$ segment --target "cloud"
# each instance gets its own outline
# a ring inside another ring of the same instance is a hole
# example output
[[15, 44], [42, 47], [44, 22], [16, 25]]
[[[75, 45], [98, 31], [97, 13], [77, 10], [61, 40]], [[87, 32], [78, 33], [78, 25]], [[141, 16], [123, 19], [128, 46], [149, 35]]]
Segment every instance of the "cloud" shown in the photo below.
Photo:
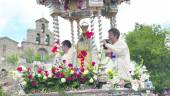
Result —
[[165, 23], [170, 22], [170, 14], [168, 13], [168, 9], [170, 9], [169, 3], [170, 5], [170, 0], [131, 0], [131, 4], [130, 5], [124, 4], [123, 3], [120, 7], [119, 5], [119, 11], [117, 15], [117, 22], [118, 28], [124, 32], [131, 31], [133, 28], [134, 30], [134, 24], [137, 22], [141, 24], [150, 24], [148, 25], [154, 24], [158, 24], [163, 25]]

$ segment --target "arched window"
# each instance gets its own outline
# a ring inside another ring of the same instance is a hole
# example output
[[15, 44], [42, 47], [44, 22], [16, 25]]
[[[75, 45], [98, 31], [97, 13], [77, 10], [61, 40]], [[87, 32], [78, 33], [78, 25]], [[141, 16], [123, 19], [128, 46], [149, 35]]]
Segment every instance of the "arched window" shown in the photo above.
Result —
[[48, 47], [49, 44], [50, 46], [50, 37], [47, 33], [46, 38], [46, 40], [45, 41]]
[[36, 43], [39, 44], [40, 44], [40, 34], [38, 32], [36, 38]]
[[45, 24], [42, 24], [41, 29], [43, 34], [45, 31]]

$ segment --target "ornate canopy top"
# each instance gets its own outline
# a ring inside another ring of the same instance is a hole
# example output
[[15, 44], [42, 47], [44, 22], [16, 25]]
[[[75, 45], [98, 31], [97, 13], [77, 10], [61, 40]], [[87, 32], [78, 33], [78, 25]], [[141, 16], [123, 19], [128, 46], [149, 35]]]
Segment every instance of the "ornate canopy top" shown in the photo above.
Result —
[[37, 2], [38, 4], [47, 6], [51, 9], [51, 13], [52, 17], [54, 15], [58, 15], [64, 18], [74, 18], [72, 19], [81, 18], [86, 18], [90, 16], [92, 12], [94, 14], [92, 15], [97, 15], [101, 14], [103, 16], [110, 17], [114, 16], [117, 12], [118, 11], [117, 9], [117, 5], [121, 4], [123, 2], [128, 2], [131, 0], [37, 0]]

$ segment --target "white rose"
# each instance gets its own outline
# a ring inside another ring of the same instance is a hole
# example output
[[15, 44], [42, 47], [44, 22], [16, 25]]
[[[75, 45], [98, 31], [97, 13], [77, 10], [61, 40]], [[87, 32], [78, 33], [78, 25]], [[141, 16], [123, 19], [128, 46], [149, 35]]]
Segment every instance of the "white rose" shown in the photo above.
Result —
[[43, 79], [46, 80], [48, 78], [45, 76], [43, 76]]
[[28, 83], [24, 81], [23, 80], [22, 85], [26, 85]]
[[51, 73], [47, 76], [50, 78], [52, 78], [52, 73]]
[[90, 71], [86, 70], [83, 72], [83, 75], [87, 75], [89, 72]]
[[91, 83], [95, 82], [94, 81], [92, 77], [89, 81]]
[[41, 77], [41, 74], [38, 74], [38, 77]]
[[94, 80], [97, 80], [97, 75], [95, 75], [93, 76]]
[[64, 83], [66, 82], [66, 79], [65, 78], [61, 78], [61, 82]]
[[75, 72], [72, 70], [71, 69], [70, 74], [73, 74]]

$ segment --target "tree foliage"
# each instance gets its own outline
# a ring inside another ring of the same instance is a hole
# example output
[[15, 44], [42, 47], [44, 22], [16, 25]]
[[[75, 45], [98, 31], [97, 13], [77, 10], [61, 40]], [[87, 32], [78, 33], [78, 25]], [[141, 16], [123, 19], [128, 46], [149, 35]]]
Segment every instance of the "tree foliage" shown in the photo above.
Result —
[[17, 64], [19, 59], [19, 55], [16, 53], [14, 53], [7, 56], [7, 61], [8, 63], [16, 65]]
[[151, 80], [152, 80], [155, 87], [156, 87], [157, 91], [161, 91], [163, 88], [170, 87], [170, 75], [169, 77], [170, 71], [169, 72], [170, 66], [170, 50], [167, 49], [165, 45], [165, 36], [167, 32], [167, 31], [164, 30], [158, 25], [147, 26], [147, 25], [136, 24], [135, 29], [127, 34], [126, 34], [125, 38], [130, 50], [131, 58], [131, 59], [137, 61], [135, 62], [140, 62], [140, 58], [142, 57], [144, 61], [144, 63], [147, 68], [151, 73]]

